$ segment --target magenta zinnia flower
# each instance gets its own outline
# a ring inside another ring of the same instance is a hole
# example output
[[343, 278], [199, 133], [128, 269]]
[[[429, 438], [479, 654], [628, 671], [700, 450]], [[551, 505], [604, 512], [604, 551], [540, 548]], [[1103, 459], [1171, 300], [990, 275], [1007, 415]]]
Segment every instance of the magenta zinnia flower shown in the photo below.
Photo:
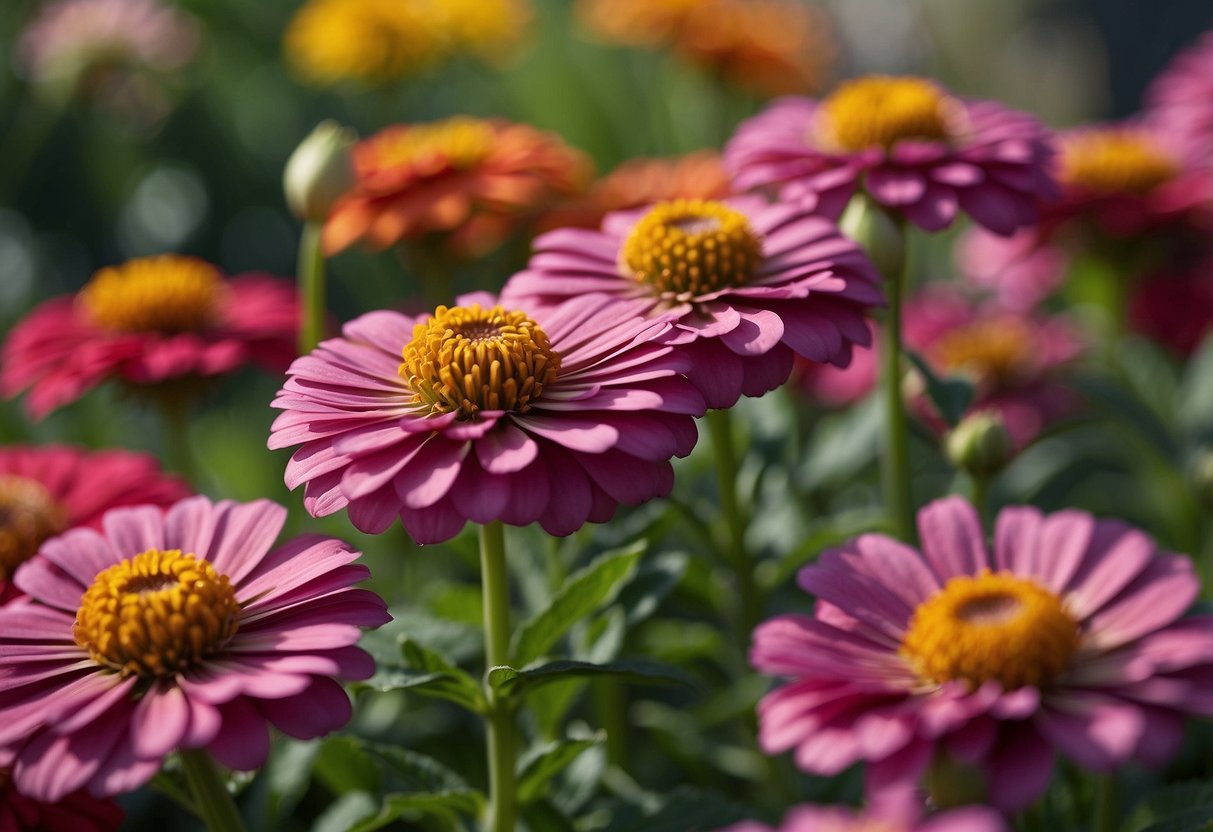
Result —
[[149, 455], [113, 449], [94, 451], [59, 445], [0, 448], [0, 604], [18, 594], [9, 579], [19, 565], [33, 556], [45, 540], [70, 528], [85, 526], [100, 529], [102, 514], [114, 507], [149, 504], [166, 507], [189, 495], [191, 491], [184, 482], [161, 471], [156, 460]]
[[950, 226], [960, 211], [991, 230], [1004, 235], [1037, 222], [1037, 201], [1054, 195], [1048, 168], [1052, 154], [1044, 128], [1032, 117], [990, 101], [960, 99], [930, 80], [912, 77], [868, 76], [846, 81], [822, 101], [798, 97], [781, 98], [757, 116], [743, 123], [726, 147], [725, 159], [738, 190], [778, 189], [784, 199], [805, 202], [819, 213], [838, 218], [853, 194], [862, 189], [883, 206], [931, 232]]
[[269, 724], [296, 738], [313, 738], [345, 725], [351, 714], [349, 698], [333, 677], [362, 680], [373, 672], [373, 661], [355, 645], [363, 628], [389, 621], [383, 602], [373, 593], [351, 587], [370, 573], [351, 562], [359, 555], [340, 540], [309, 535], [271, 549], [287, 515], [283, 508], [267, 501], [239, 504], [197, 497], [178, 502], [166, 514], [156, 507], [116, 508], [104, 516], [102, 532], [78, 528], [51, 540], [16, 572], [15, 583], [27, 596], [0, 608], [0, 745], [15, 753], [13, 777], [20, 792], [51, 803], [83, 787], [97, 797], [133, 790], [152, 777], [171, 750], [204, 748], [228, 768], [254, 769], [266, 761]]
[[785, 615], [757, 628], [750, 658], [759, 670], [789, 679], [760, 702], [760, 741], [769, 754], [794, 749], [797, 764], [807, 771], [830, 776], [859, 761], [867, 761], [869, 790], [914, 785], [932, 762], [959, 764], [984, 774], [989, 802], [1005, 811], [1026, 806], [1048, 787], [1055, 751], [1091, 770], [1108, 771], [1132, 759], [1155, 765], [1165, 763], [1180, 747], [1185, 714], [1213, 715], [1213, 617], [1181, 618], [1197, 596], [1199, 585], [1188, 558], [1159, 552], [1148, 536], [1118, 521], [1101, 521], [1073, 509], [1045, 516], [1032, 507], [1006, 507], [997, 518], [992, 552], [988, 549], [977, 513], [965, 500], [953, 497], [930, 504], [918, 514], [921, 551], [882, 535], [864, 535], [800, 571], [799, 586], [818, 598], [815, 615]]
[[704, 413], [704, 400], [680, 373], [686, 362], [671, 346], [654, 342], [672, 325], [631, 315], [629, 304], [599, 295], [582, 296], [558, 307], [527, 312], [496, 306], [489, 295], [462, 298], [462, 305], [414, 318], [388, 311], [372, 312], [345, 325], [342, 338], [324, 341], [315, 352], [296, 361], [273, 406], [286, 411], [274, 422], [270, 448], [300, 445], [287, 467], [286, 482], [291, 489], [305, 483], [305, 507], [317, 517], [348, 507], [352, 523], [365, 532], [382, 533], [397, 516], [418, 543], [440, 542], [457, 534], [468, 520], [525, 525], [537, 521], [549, 534], [568, 535], [588, 521], [606, 522], [620, 503], [634, 505], [669, 492], [674, 481], [670, 458], [689, 454], [697, 438], [693, 417]]
[[924, 819], [923, 801], [909, 790], [899, 790], [894, 794], [886, 795], [864, 811], [856, 811], [848, 807], [804, 804], [793, 808], [776, 829], [762, 823], [750, 821], [733, 825], [718, 832], [1005, 832], [1008, 828], [1005, 820], [996, 812], [988, 808], [972, 806], [943, 812]]
[[1147, 107], [1146, 118], [1163, 133], [1173, 136], [1197, 153], [1202, 153], [1207, 163], [1213, 166], [1213, 30], [1203, 34], [1195, 44], [1179, 54], [1151, 83], [1145, 94]]
[[730, 408], [740, 395], [757, 396], [787, 381], [794, 355], [843, 367], [850, 362], [854, 344], [867, 345], [872, 338], [864, 315], [883, 300], [876, 273], [861, 249], [829, 222], [793, 205], [769, 205], [761, 198], [745, 197], [727, 201], [679, 200], [659, 203], [649, 209], [608, 214], [600, 230], [560, 229], [538, 237], [528, 269], [511, 278], [503, 291], [503, 302], [546, 306], [589, 292], [603, 292], [628, 300], [637, 315], [675, 318], [672, 336], [692, 357], [690, 375], [711, 408]]
[[114, 832], [120, 828], [125, 815], [118, 805], [110, 800], [96, 798], [82, 791], [75, 792], [49, 804], [32, 798], [18, 792], [11, 780], [11, 771], [0, 766], [0, 829], [4, 832], [95, 832]]
[[190, 377], [207, 377], [226, 373], [252, 361], [277, 371], [285, 369], [294, 355], [299, 315], [297, 295], [291, 282], [254, 273], [225, 280], [216, 267], [195, 258], [168, 255], [138, 259], [100, 270], [76, 296], [56, 298], [42, 304], [13, 329], [0, 353], [0, 390], [10, 397], [29, 387], [28, 410], [38, 419], [110, 378], [144, 386]]
[[962, 276], [968, 284], [991, 296], [1001, 307], [1027, 312], [1040, 304], [1060, 288], [1065, 279], [1071, 259], [1061, 248], [1045, 238], [1038, 227], [1021, 230], [1009, 237], [998, 236], [979, 228], [970, 229], [959, 240], [955, 250], [955, 259]]

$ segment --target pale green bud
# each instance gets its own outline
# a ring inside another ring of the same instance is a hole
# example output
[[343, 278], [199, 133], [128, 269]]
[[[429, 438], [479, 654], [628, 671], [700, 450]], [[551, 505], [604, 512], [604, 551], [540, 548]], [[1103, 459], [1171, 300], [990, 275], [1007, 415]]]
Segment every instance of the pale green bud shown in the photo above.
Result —
[[357, 133], [352, 129], [343, 127], [333, 120], [327, 120], [318, 125], [298, 146], [286, 164], [283, 178], [285, 195], [289, 208], [296, 217], [307, 222], [323, 223], [335, 202], [355, 185], [356, 178], [351, 150], [358, 139]]
[[980, 411], [965, 416], [945, 438], [945, 450], [948, 460], [954, 467], [975, 476], [986, 476], [998, 473], [1008, 464], [1015, 454], [1013, 441], [1000, 415], [993, 411]]
[[839, 222], [841, 231], [862, 246], [880, 274], [888, 280], [900, 279], [905, 257], [905, 234], [900, 225], [884, 210], [863, 194], [856, 194], [850, 201]]

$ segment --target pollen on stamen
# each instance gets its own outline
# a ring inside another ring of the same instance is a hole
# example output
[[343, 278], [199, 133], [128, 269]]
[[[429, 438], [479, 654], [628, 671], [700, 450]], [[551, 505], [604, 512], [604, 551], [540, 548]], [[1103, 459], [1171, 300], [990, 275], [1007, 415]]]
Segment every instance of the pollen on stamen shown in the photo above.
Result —
[[954, 100], [935, 84], [923, 78], [871, 75], [842, 83], [820, 106], [816, 128], [818, 136], [826, 145], [853, 152], [874, 148], [891, 149], [896, 142], [904, 140], [947, 141], [957, 133], [960, 108]]
[[1069, 186], [1102, 193], [1144, 194], [1174, 178], [1179, 173], [1179, 165], [1147, 131], [1121, 128], [1078, 130], [1061, 141], [1061, 181]]
[[218, 269], [197, 258], [173, 255], [162, 255], [135, 259], [98, 271], [79, 294], [79, 301], [89, 319], [104, 329], [127, 332], [178, 332], [203, 330], [217, 323], [226, 287]]
[[54, 500], [42, 484], [32, 479], [11, 475], [0, 475], [0, 580], [9, 580], [17, 567], [33, 556], [42, 542], [66, 528], [68, 519], [66, 510]]
[[416, 395], [418, 408], [430, 414], [456, 412], [464, 419], [475, 419], [482, 410], [527, 412], [546, 386], [555, 380], [560, 367], [560, 357], [551, 347], [547, 335], [537, 323], [521, 311], [507, 311], [499, 306], [484, 310], [478, 304], [470, 307], [439, 307], [431, 318], [415, 325], [412, 341], [405, 345], [399, 373]]

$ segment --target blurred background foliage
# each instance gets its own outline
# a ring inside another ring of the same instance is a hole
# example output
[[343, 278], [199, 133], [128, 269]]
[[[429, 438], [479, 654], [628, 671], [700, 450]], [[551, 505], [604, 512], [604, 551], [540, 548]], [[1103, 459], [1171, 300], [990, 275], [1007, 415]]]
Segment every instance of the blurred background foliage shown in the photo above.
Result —
[[[607, 45], [587, 34], [567, 0], [535, 0], [534, 24], [520, 52], [498, 67], [460, 59], [381, 90], [342, 86], [318, 90], [298, 82], [282, 58], [282, 32], [299, 4], [290, 0], [178, 0], [202, 27], [201, 51], [185, 69], [165, 82], [163, 109], [149, 118], [36, 96], [19, 72], [13, 45], [39, 3], [7, 0], [0, 7], [0, 327], [4, 331], [39, 301], [80, 288], [96, 268], [164, 250], [199, 255], [233, 274], [251, 270], [292, 275], [299, 228], [282, 202], [281, 172], [288, 155], [317, 122], [331, 117], [368, 135], [385, 125], [464, 113], [507, 118], [555, 131], [591, 156], [601, 174], [627, 159], [720, 147], [740, 120], [758, 111], [765, 101], [666, 51]], [[714, 504], [711, 462], [698, 453], [681, 464], [675, 499], [625, 514], [618, 522], [553, 542], [530, 530], [509, 530], [521, 609], [539, 609], [557, 586], [595, 554], [648, 535], [650, 550], [620, 593], [570, 639], [571, 655], [640, 655], [682, 666], [695, 676], [692, 687], [627, 689], [611, 684], [560, 683], [535, 702], [536, 734], [551, 737], [567, 711], [586, 748], [545, 799], [554, 831], [563, 812], [594, 818], [595, 807], [610, 806], [597, 829], [682, 829], [696, 816], [721, 826], [733, 817], [735, 800], [775, 813], [794, 800], [856, 798], [859, 776], [814, 781], [754, 751], [747, 715], [768, 681], [751, 676], [727, 685], [744, 667], [744, 649], [713, 625], [731, 590], [697, 553]], [[1060, 127], [1132, 114], [1148, 81], [1175, 53], [1213, 25], [1210, 0], [835, 0], [823, 4], [835, 29], [833, 79], [876, 70], [934, 76], [956, 92], [1000, 99]], [[1213, 351], [1208, 348], [1186, 369], [1144, 341], [1124, 345], [1110, 381], [1091, 388], [1104, 417], [1038, 443], [1008, 471], [994, 497], [1054, 507], [1076, 505], [1148, 528], [1167, 545], [1190, 551], [1208, 540], [1203, 509], [1184, 480], [1186, 460], [1208, 441]], [[287, 453], [265, 451], [276, 379], [250, 371], [216, 383], [192, 423], [206, 493], [239, 499], [270, 497], [292, 508], [292, 529], [320, 529], [351, 539], [366, 551], [376, 589], [391, 599], [398, 620], [375, 637], [382, 652], [403, 633], [460, 661], [480, 654], [475, 542], [466, 535], [433, 551], [417, 551], [398, 527], [376, 539], [357, 533], [343, 515], [311, 521], [281, 483]], [[759, 582], [775, 594], [767, 612], [802, 607], [805, 599], [790, 584], [796, 569], [827, 545], [880, 524], [874, 475], [877, 417], [871, 401], [839, 414], [806, 414], [794, 395], [771, 394], [741, 405], [746, 453], [740, 490], [752, 496], [751, 547], [762, 554]], [[247, 799], [281, 829], [337, 829], [365, 808], [376, 768], [346, 747], [284, 744]], [[60, 441], [160, 450], [158, 420], [112, 385], [34, 425], [13, 402], [0, 403], [0, 442]], [[364, 696], [354, 731], [428, 752], [473, 780], [483, 767], [479, 743], [451, 744], [449, 736], [475, 736], [475, 722], [443, 703], [396, 694]], [[418, 295], [416, 277], [392, 254], [350, 250], [332, 261], [330, 307], [338, 320]], [[499, 287], [526, 253], [508, 248], [463, 267], [452, 288]], [[917, 491], [934, 496], [952, 488], [955, 478], [930, 439], [916, 444]], [[174, 817], [160, 799], [143, 794], [127, 800], [137, 829]], [[919, 250], [919, 273], [946, 278], [951, 235]], [[1046, 810], [1072, 820], [1086, 796], [1061, 789]], [[1210, 772], [1195, 749], [1177, 767], [1190, 775]], [[1126, 806], [1154, 777], [1140, 772], [1126, 786]], [[590, 726], [624, 738], [604, 748]], [[603, 724], [625, 712], [628, 726]]]

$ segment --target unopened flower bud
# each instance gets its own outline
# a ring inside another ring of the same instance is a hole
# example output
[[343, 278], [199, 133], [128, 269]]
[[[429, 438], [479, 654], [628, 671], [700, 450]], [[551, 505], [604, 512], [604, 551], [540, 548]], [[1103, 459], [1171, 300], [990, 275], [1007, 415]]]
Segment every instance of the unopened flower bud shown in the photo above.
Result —
[[841, 231], [862, 246], [880, 274], [887, 279], [897, 279], [902, 270], [905, 256], [905, 235], [903, 230], [889, 214], [863, 194], [857, 194], [850, 201], [839, 222]]
[[945, 452], [950, 463], [955, 467], [975, 476], [989, 476], [1002, 470], [1015, 455], [1014, 443], [1000, 415], [992, 411], [983, 411], [966, 415], [945, 439]]
[[286, 164], [283, 182], [288, 206], [296, 217], [307, 222], [322, 223], [327, 217], [334, 203], [354, 186], [356, 179], [351, 149], [358, 139], [356, 131], [329, 120], [318, 125], [298, 146]]

